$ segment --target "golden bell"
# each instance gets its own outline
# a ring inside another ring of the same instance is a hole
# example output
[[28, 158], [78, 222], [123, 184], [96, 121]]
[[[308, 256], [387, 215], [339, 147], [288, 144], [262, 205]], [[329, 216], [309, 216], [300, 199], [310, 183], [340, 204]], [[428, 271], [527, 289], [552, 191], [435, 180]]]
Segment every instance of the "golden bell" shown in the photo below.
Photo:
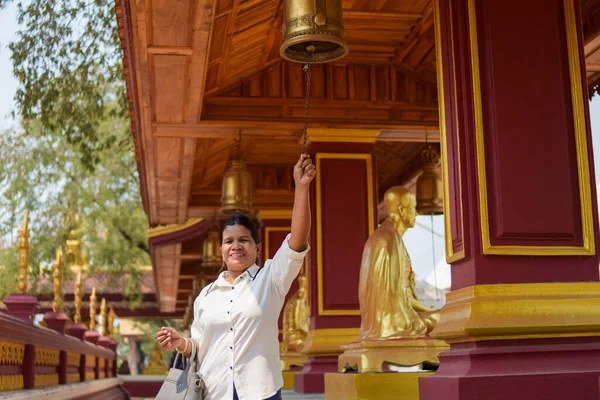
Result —
[[252, 213], [252, 179], [250, 174], [247, 170], [245, 161], [238, 159], [231, 159], [227, 170], [223, 178], [222, 191], [221, 212], [228, 214], [235, 214], [237, 213], [246, 215]]
[[202, 265], [203, 268], [209, 269], [221, 267], [222, 263], [222, 256], [220, 250], [220, 246], [219, 233], [215, 230], [209, 230], [206, 238], [203, 244]]
[[305, 63], [309, 61], [309, 52], [312, 52], [311, 63], [317, 63], [330, 62], [342, 58], [348, 54], [349, 46], [344, 40], [344, 28], [342, 22], [342, 0], [284, 0], [284, 21], [282, 29], [284, 41], [280, 49], [280, 55], [289, 61]]
[[416, 200], [417, 202], [416, 209], [419, 215], [438, 215], [443, 214], [443, 183], [441, 175], [439, 171], [439, 163], [440, 155], [430, 144], [421, 154], [424, 163], [423, 172], [418, 178], [416, 186]]

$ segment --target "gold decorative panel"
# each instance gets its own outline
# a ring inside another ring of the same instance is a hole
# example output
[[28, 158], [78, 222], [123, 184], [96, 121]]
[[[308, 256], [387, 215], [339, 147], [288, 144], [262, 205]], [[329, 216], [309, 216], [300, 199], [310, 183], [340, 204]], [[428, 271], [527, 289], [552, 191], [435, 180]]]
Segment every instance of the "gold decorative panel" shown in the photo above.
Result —
[[80, 375], [77, 371], [77, 373], [68, 373], [66, 377], [67, 384], [68, 383], [75, 383], [80, 381]]
[[58, 374], [36, 374], [34, 377], [34, 387], [36, 388], [46, 386], [54, 386], [59, 384], [59, 379]]
[[24, 351], [25, 345], [18, 343], [6, 341], [0, 341], [0, 364], [17, 365], [21, 365], [23, 361]]
[[51, 349], [40, 347], [36, 347], [35, 365], [54, 366], [58, 366], [60, 362], [60, 351], [58, 350]]
[[23, 376], [19, 374], [20, 375], [0, 375], [0, 391], [15, 390], [19, 390], [24, 388]]
[[81, 355], [78, 353], [67, 353], [67, 366], [79, 367], [80, 363]]

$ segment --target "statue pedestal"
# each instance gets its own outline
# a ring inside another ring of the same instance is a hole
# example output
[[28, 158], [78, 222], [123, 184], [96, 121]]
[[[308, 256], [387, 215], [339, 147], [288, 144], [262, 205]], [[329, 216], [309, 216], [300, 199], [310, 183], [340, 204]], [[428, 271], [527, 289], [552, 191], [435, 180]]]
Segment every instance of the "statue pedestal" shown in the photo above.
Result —
[[308, 360], [308, 356], [297, 352], [286, 352], [281, 355], [281, 367], [284, 383], [283, 389], [294, 389], [294, 376], [299, 373], [302, 369], [304, 365]]
[[297, 367], [302, 368], [308, 360], [308, 356], [304, 354], [297, 352], [285, 352], [280, 356], [281, 362], [281, 370], [284, 371], [290, 370], [293, 365]]
[[71, 324], [68, 328], [69, 335], [70, 335], [77, 338], [81, 340], [84, 340], [84, 336], [87, 331], [87, 326], [84, 324], [81, 323], [77, 324]]
[[426, 362], [433, 364], [439, 364], [438, 356], [440, 352], [451, 349], [445, 341], [432, 339], [428, 337], [412, 339], [368, 340], [355, 342], [340, 346], [345, 352], [338, 357], [338, 368], [339, 372], [344, 372], [350, 370], [358, 371], [359, 373], [382, 372], [384, 363], [399, 366], [414, 366]]
[[99, 338], [100, 338], [100, 334], [96, 331], [88, 331], [84, 333], [84, 340], [93, 344], [98, 344]]
[[419, 400], [419, 386], [418, 379], [422, 377], [432, 376], [433, 372], [388, 372], [384, 373], [325, 373], [325, 391], [327, 400], [396, 400], [400, 399], [405, 400]]
[[61, 334], [64, 334], [65, 326], [68, 319], [67, 315], [62, 312], [49, 312], [44, 315], [44, 320], [48, 328], [53, 330]]
[[29, 324], [32, 324], [32, 319], [31, 317], [35, 310], [38, 305], [37, 299], [33, 295], [25, 293], [14, 293], [10, 295], [3, 301], [7, 308], [8, 314], [12, 316], [16, 317]]

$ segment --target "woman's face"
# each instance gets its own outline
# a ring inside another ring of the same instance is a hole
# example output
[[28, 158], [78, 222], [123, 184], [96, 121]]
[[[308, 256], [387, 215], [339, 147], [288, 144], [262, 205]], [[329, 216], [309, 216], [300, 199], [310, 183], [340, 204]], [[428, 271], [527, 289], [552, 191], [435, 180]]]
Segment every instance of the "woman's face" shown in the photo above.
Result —
[[257, 255], [260, 250], [260, 246], [255, 243], [249, 230], [245, 227], [241, 225], [234, 225], [224, 228], [221, 249], [223, 259], [229, 271], [239, 273], [244, 271], [255, 263], [257, 259]]

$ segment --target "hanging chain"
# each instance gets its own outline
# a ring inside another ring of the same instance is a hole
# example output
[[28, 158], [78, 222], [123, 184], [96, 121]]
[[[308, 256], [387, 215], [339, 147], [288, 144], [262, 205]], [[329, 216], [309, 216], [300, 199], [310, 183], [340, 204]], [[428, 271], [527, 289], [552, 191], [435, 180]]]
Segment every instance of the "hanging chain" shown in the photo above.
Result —
[[309, 105], [311, 89], [311, 84], [312, 76], [311, 63], [314, 52], [314, 46], [309, 46], [307, 49], [308, 62], [304, 65], [303, 70], [307, 73], [306, 90], [305, 112], [304, 119], [304, 126], [303, 141], [302, 154], [306, 154], [307, 142], [308, 119], [309, 109]]
[[435, 246], [434, 233], [434, 222], [433, 215], [430, 215], [432, 238], [432, 249], [433, 269], [434, 281], [435, 291], [436, 301], [439, 300], [438, 283], [437, 279], [436, 264]]

